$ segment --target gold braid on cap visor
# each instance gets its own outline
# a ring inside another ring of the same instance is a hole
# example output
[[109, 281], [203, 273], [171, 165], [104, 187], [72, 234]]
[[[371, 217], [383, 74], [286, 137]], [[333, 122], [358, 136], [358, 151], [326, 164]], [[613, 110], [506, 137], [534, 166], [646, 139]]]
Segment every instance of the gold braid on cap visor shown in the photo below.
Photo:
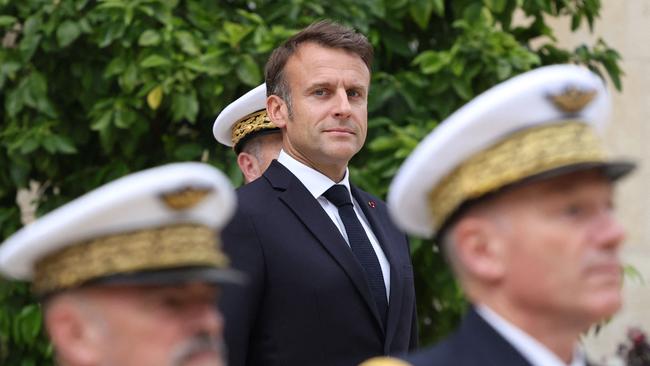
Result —
[[557, 168], [582, 163], [606, 162], [606, 155], [600, 140], [591, 127], [581, 122], [569, 121], [561, 123], [530, 128], [514, 133], [495, 145], [470, 157], [437, 184], [429, 195], [429, 204], [435, 227], [440, 228], [449, 217], [466, 201], [477, 198], [523, 179]]
[[210, 266], [218, 268], [226, 268], [229, 260], [220, 250], [215, 231], [206, 226], [194, 225], [177, 225], [106, 236], [66, 247], [43, 258], [36, 263], [33, 284], [34, 293], [42, 294], [62, 289], [78, 286], [90, 280], [117, 274], [132, 273], [142, 271], [191, 266]]
[[235, 123], [232, 129], [232, 139], [233, 147], [237, 145], [240, 140], [251, 133], [266, 129], [273, 129], [277, 128], [268, 117], [265, 109], [246, 116], [246, 117]]

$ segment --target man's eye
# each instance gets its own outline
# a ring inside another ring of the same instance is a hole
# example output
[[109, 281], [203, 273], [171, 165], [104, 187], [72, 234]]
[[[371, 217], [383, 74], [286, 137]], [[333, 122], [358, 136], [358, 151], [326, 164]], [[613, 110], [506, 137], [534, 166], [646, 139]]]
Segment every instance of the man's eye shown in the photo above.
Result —
[[172, 296], [163, 298], [161, 302], [164, 307], [173, 310], [177, 310], [182, 308], [184, 304], [182, 299], [177, 297], [170, 297]]
[[567, 205], [563, 210], [566, 215], [574, 217], [582, 215], [585, 211], [585, 209], [581, 206], [577, 204], [570, 204], [572, 205]]
[[358, 91], [354, 90], [348, 90], [347, 93], [348, 96], [351, 97], [357, 97], [361, 95]]
[[314, 95], [321, 96], [323, 96], [327, 94], [327, 91], [323, 89], [318, 89], [314, 91]]

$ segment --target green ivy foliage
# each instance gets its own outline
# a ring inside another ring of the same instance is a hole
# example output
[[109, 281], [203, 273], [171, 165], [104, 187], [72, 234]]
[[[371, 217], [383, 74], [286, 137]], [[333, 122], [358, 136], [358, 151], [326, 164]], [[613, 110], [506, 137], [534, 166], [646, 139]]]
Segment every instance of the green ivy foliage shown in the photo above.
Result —
[[[618, 53], [602, 41], [570, 50], [559, 48], [545, 18], [570, 16], [572, 31], [583, 25], [593, 28], [601, 6], [600, 0], [298, 0], [280, 2], [267, 0], [0, 0], [0, 115], [0, 238], [5, 238], [20, 227], [20, 213], [15, 202], [17, 190], [35, 180], [46, 185], [38, 204], [40, 215], [104, 183], [128, 173], [172, 161], [201, 160], [223, 169], [237, 186], [242, 182], [232, 152], [214, 142], [210, 128], [215, 117], [228, 103], [263, 81], [263, 66], [271, 50], [289, 36], [315, 20], [327, 17], [348, 24], [367, 34], [375, 48], [376, 55], [369, 101], [369, 134], [365, 149], [351, 163], [352, 179], [367, 190], [384, 197], [393, 174], [418, 141], [450, 113], [487, 88], [514, 75], [546, 63], [577, 62], [607, 76], [618, 90], [621, 86]], [[412, 249], [418, 299], [421, 344], [429, 344], [453, 329], [464, 307], [461, 293], [432, 242], [413, 238]], [[24, 283], [0, 282], [0, 365], [51, 365], [52, 350], [45, 338], [40, 309]]]

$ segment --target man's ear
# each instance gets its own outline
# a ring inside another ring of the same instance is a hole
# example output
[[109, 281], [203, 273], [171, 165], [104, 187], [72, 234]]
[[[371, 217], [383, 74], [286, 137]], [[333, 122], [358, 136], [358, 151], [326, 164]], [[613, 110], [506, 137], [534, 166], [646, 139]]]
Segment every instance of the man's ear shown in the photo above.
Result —
[[240, 152], [237, 157], [237, 163], [244, 176], [245, 183], [249, 183], [256, 179], [260, 177], [262, 173], [260, 165], [256, 157], [246, 152]]
[[60, 298], [52, 299], [45, 309], [45, 315], [44, 319], [45, 325], [51, 340], [56, 350], [57, 357], [65, 364], [86, 365], [99, 364], [101, 361], [101, 344], [99, 324], [89, 319], [80, 307], [81, 305], [77, 300], [66, 294], [62, 294]]
[[266, 104], [267, 114], [269, 118], [278, 128], [282, 129], [286, 127], [288, 116], [288, 109], [286, 104], [283, 99], [276, 95], [269, 95], [266, 100]]
[[467, 274], [477, 280], [492, 282], [499, 281], [505, 273], [504, 242], [496, 229], [494, 222], [488, 218], [479, 216], [470, 216], [462, 219], [457, 223], [452, 234], [457, 256]]

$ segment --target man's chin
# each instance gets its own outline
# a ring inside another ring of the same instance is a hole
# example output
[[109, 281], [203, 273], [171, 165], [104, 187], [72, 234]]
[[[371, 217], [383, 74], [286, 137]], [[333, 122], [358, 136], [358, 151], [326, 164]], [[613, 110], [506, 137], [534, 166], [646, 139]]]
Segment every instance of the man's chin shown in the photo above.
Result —
[[202, 351], [198, 352], [185, 360], [185, 362], [180, 366], [225, 366], [225, 363], [223, 359], [222, 355], [214, 351]]
[[361, 149], [356, 143], [350, 142], [344, 142], [340, 141], [331, 143], [329, 147], [326, 152], [329, 157], [338, 161], [348, 161]]
[[618, 312], [622, 305], [622, 297], [619, 289], [613, 289], [608, 291], [601, 291], [593, 294], [589, 307], [589, 313], [592, 314], [594, 321], [602, 321], [609, 318]]

